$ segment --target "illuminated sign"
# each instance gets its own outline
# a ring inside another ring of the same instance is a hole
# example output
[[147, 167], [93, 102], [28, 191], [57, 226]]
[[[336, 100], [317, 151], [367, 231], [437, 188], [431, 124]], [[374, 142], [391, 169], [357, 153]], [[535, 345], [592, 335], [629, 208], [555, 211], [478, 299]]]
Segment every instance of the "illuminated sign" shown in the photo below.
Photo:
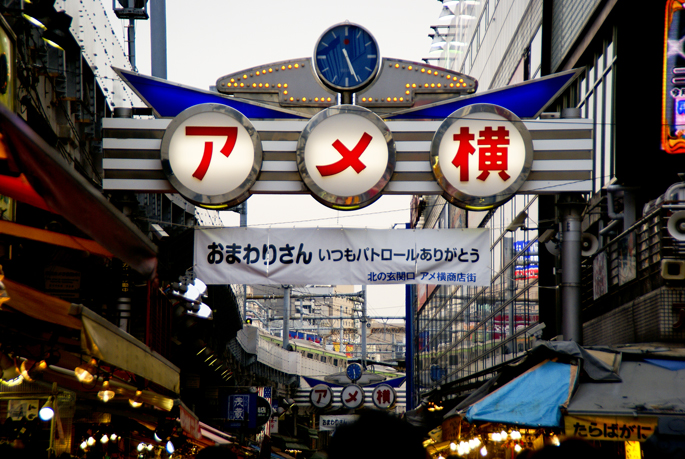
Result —
[[683, 47], [683, 41], [685, 37], [685, 13], [682, 0], [671, 0], [666, 3], [666, 37], [664, 45], [664, 79], [662, 99], [662, 126], [661, 141], [662, 149], [671, 154], [685, 153], [685, 51]]
[[362, 407], [364, 403], [364, 392], [361, 386], [355, 384], [351, 384], [344, 387], [341, 392], [341, 401], [344, 407], [350, 409], [354, 409]]
[[370, 204], [380, 197], [383, 189], [389, 181], [395, 167], [395, 144], [389, 129], [379, 117], [367, 109], [352, 105], [344, 105], [325, 109], [312, 118], [301, 134], [297, 145], [297, 163], [300, 174], [306, 186], [317, 200], [330, 207], [340, 209], [357, 209]]
[[317, 408], [322, 409], [326, 408], [330, 406], [333, 400], [333, 393], [330, 387], [324, 384], [318, 384], [311, 389], [310, 396], [310, 401], [312, 405]]
[[201, 104], [185, 110], [171, 122], [165, 132], [161, 145], [161, 158], [163, 170], [172, 186], [189, 201], [207, 208], [221, 208], [238, 204], [249, 197], [249, 189], [255, 182], [261, 166], [262, 154], [261, 141], [256, 131], [248, 119], [235, 109], [217, 104]]
[[386, 384], [380, 384], [374, 388], [372, 394], [372, 399], [375, 406], [380, 409], [390, 409], [395, 405], [397, 397], [394, 388]]
[[479, 210], [492, 208], [502, 204], [512, 197], [525, 182], [530, 172], [533, 161], [533, 149], [531, 136], [522, 121], [514, 114], [505, 108], [488, 104], [467, 106], [454, 112], [441, 124], [432, 141], [430, 159], [433, 172], [437, 181], [445, 193], [445, 197], [453, 204], [463, 208]]

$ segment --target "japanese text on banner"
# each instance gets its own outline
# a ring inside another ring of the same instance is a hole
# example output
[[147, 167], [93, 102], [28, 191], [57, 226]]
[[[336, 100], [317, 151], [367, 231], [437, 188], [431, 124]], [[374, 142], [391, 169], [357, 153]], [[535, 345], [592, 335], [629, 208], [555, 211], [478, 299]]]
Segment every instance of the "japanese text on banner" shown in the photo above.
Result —
[[195, 230], [195, 274], [208, 284], [242, 283], [279, 284], [285, 283], [300, 284], [322, 283], [329, 284], [462, 284], [476, 286], [488, 285], [490, 280], [489, 229], [397, 230], [341, 229], [265, 229], [243, 228], [208, 228]]

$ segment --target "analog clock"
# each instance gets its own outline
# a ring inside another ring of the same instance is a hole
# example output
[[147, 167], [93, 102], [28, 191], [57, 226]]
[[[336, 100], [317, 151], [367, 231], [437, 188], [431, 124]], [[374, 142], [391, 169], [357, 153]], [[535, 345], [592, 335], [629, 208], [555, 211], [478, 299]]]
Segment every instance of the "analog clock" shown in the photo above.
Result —
[[346, 369], [346, 373], [349, 379], [354, 382], [360, 379], [361, 377], [362, 372], [362, 368], [360, 364], [356, 363], [350, 363]]
[[325, 31], [317, 41], [314, 56], [314, 66], [319, 77], [325, 85], [336, 91], [351, 91], [360, 89], [368, 85], [375, 77], [380, 66], [380, 57], [377, 43], [373, 36], [364, 28], [358, 25], [347, 22], [335, 25]]

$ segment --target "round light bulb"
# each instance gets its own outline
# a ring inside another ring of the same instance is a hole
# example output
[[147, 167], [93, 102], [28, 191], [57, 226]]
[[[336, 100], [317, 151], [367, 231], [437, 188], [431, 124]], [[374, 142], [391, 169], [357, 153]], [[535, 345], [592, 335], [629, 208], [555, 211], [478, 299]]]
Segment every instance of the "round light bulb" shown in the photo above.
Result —
[[105, 444], [109, 441], [109, 437], [105, 434], [104, 433], [100, 440], [101, 443]]
[[146, 445], [143, 443], [139, 443], [137, 447], [137, 450], [140, 452], [142, 452]]
[[84, 450], [88, 447], [87, 442], [85, 440], [80, 444], [80, 448]]
[[483, 456], [487, 456], [488, 452], [485, 446], [483, 446], [480, 451], [480, 454]]
[[522, 450], [522, 447], [518, 444], [517, 443], [514, 447], [515, 452], [518, 453]]
[[111, 433], [110, 439], [111, 441], [115, 441], [117, 438], [117, 436], [114, 432], [112, 435]]
[[44, 421], [48, 421], [52, 419], [54, 415], [54, 411], [51, 407], [47, 406], [45, 406], [40, 409], [39, 414], [40, 419]]
[[87, 445], [89, 446], [93, 446], [96, 442], [95, 438], [91, 436], [87, 439]]
[[171, 440], [169, 440], [166, 445], [166, 450], [169, 454], [173, 454], [175, 450], [175, 448]]
[[450, 450], [452, 451], [456, 451], [457, 449], [457, 444], [453, 442], [451, 442], [449, 446], [450, 446]]

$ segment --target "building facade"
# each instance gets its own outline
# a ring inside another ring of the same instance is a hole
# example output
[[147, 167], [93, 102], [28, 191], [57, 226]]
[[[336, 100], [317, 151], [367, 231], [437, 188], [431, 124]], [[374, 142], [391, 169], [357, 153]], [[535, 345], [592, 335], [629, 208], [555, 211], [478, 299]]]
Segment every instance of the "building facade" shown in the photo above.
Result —
[[[662, 343], [678, 347], [682, 341], [679, 325], [676, 307], [683, 293], [678, 265], [682, 256], [678, 233], [667, 229], [669, 219], [681, 203], [682, 157], [660, 149], [662, 82], [673, 77], [664, 75], [664, 18], [667, 2], [659, 2], [638, 18], [628, 14], [629, 5], [611, 1], [538, 0], [528, 1], [492, 0], [445, 5], [442, 16], [432, 28], [434, 39], [427, 62], [459, 71], [478, 79], [481, 92], [580, 67], [583, 74], [547, 107], [542, 117], [579, 117], [594, 120], [593, 154], [586, 156], [592, 165], [592, 193], [582, 195], [551, 191], [537, 196], [519, 195], [492, 212], [465, 211], [449, 205], [442, 198], [418, 197], [414, 200], [412, 226], [419, 228], [462, 227], [489, 227], [492, 232], [492, 279], [489, 287], [480, 289], [448, 288], [418, 289], [413, 292], [413, 321], [408, 340], [413, 349], [412, 393], [407, 404], [414, 407], [433, 396], [446, 400], [463, 396], [493, 375], [501, 365], [514, 359], [532, 347], [536, 339], [572, 339], [586, 345], [611, 344]], [[576, 335], [569, 336], [564, 290], [569, 285], [563, 274], [561, 223], [574, 218], [582, 227], [582, 284], [574, 312], [581, 325]], [[637, 93], [628, 71], [618, 72], [619, 39], [622, 51], [644, 41], [655, 50], [639, 64], [644, 73]], [[639, 133], [630, 133], [628, 126], [639, 126]], [[670, 44], [671, 54], [683, 53]], [[677, 1], [667, 3], [677, 10]]]

